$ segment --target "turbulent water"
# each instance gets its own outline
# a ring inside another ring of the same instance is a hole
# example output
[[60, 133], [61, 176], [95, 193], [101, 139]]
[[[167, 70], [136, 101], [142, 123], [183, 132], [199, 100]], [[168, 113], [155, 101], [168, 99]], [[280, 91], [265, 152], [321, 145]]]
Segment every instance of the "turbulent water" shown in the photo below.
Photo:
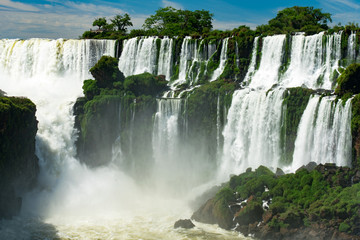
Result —
[[[172, 229], [174, 222], [181, 218], [189, 218], [191, 211], [187, 204], [188, 195], [174, 197], [160, 195], [155, 189], [142, 188], [114, 164], [96, 169], [89, 169], [80, 163], [75, 157], [76, 150], [74, 144], [76, 137], [72, 107], [77, 97], [82, 95], [82, 81], [91, 77], [88, 71], [102, 55], [114, 55], [115, 41], [95, 40], [58, 40], [33, 39], [29, 40], [0, 40], [0, 88], [10, 95], [29, 97], [37, 106], [37, 118], [39, 122], [39, 128], [36, 140], [36, 153], [40, 160], [40, 173], [37, 189], [23, 197], [23, 205], [20, 216], [10, 221], [0, 221], [0, 239], [7, 239], [244, 239], [237, 233], [222, 230], [214, 225], [203, 225], [197, 222], [197, 228], [189, 231]], [[158, 154], [158, 165], [165, 164], [165, 157], [177, 150], [175, 141], [176, 127], [166, 116], [157, 116], [160, 131], [164, 124], [169, 126], [162, 135], [166, 135], [168, 139], [159, 139], [154, 142], [154, 148], [170, 139], [168, 152]], [[137, 61], [144, 59], [143, 54], [151, 54], [150, 40], [155, 42], [155, 38], [148, 38], [137, 46], [140, 50]], [[135, 68], [129, 63], [127, 75], [152, 68], [152, 63], [144, 62]], [[163, 66], [157, 71], [170, 74], [166, 65], [168, 51], [162, 52]], [[170, 176], [172, 170], [165, 166], [160, 171], [165, 179]], [[172, 40], [164, 39], [162, 44], [171, 47]]]
[[[301, 86], [316, 89], [320, 88], [332, 90], [341, 55], [341, 34], [326, 35], [321, 33], [311, 36], [300, 34], [289, 37], [282, 35], [255, 38], [249, 68], [244, 80], [242, 89], [235, 91], [230, 108], [221, 107], [219, 95], [217, 100], [215, 126], [216, 131], [215, 148], [216, 161], [212, 161], [210, 150], [204, 142], [207, 136], [197, 139], [188, 139], [189, 127], [186, 117], [187, 99], [158, 99], [158, 108], [154, 118], [151, 146], [154, 162], [151, 168], [154, 176], [146, 180], [146, 186], [141, 186], [118, 166], [117, 161], [121, 161], [122, 153], [119, 139], [113, 145], [113, 162], [107, 166], [95, 169], [88, 169], [75, 158], [76, 151], [74, 143], [76, 137], [72, 107], [77, 97], [82, 95], [82, 81], [91, 77], [88, 71], [102, 55], [115, 55], [115, 40], [51, 40], [41, 39], [19, 40], [0, 40], [0, 89], [12, 95], [29, 97], [37, 106], [37, 116], [39, 127], [36, 142], [36, 153], [40, 160], [41, 169], [37, 188], [23, 198], [23, 206], [20, 218], [0, 222], [0, 236], [11, 239], [244, 239], [238, 233], [221, 230], [215, 225], [207, 225], [196, 223], [197, 227], [192, 230], [173, 230], [173, 223], [180, 218], [189, 218], [192, 212], [187, 204], [199, 190], [206, 187], [206, 183], [218, 177], [222, 180], [227, 180], [229, 174], [239, 174], [249, 167], [267, 166], [273, 169], [281, 166], [290, 172], [311, 161], [319, 163], [333, 162], [339, 165], [349, 165], [351, 157], [351, 136], [350, 132], [351, 100], [335, 102], [333, 97], [321, 97], [317, 94], [312, 95], [300, 120], [291, 165], [280, 162], [284, 154], [281, 144], [281, 131], [284, 121], [284, 99], [286, 88]], [[175, 55], [175, 38], [143, 37], [124, 40], [118, 68], [127, 76], [147, 72], [164, 75], [172, 87], [186, 83], [194, 89], [203, 75], [208, 75], [210, 80], [216, 80], [223, 72], [228, 61], [229, 38], [216, 42], [186, 37], [179, 46], [178, 59]], [[347, 64], [356, 61], [359, 55], [356, 51], [356, 40], [353, 32], [348, 39]], [[212, 71], [209, 66], [217, 54], [218, 64]], [[174, 96], [174, 92], [169, 92], [165, 96]], [[238, 61], [238, 49], [234, 50]]]
[[[343, 166], [349, 166], [351, 162], [351, 135], [350, 130], [351, 110], [351, 99], [343, 105], [341, 101], [335, 104], [334, 98], [325, 97], [320, 100], [320, 96], [314, 95], [309, 102], [307, 107], [303, 114], [297, 133], [293, 162], [289, 165], [280, 161], [284, 150], [281, 147], [281, 127], [284, 121], [283, 88], [296, 87], [306, 87], [314, 89], [321, 88], [331, 90], [334, 85], [334, 78], [333, 73], [337, 70], [341, 56], [341, 34], [326, 35], [320, 33], [309, 37], [301, 34], [292, 36], [287, 40], [285, 35], [268, 36], [262, 39], [261, 59], [257, 59], [257, 53], [259, 46], [259, 37], [255, 38], [250, 65], [244, 80], [245, 89], [236, 91], [233, 96], [232, 104], [229, 111], [223, 133], [224, 137], [224, 146], [219, 175], [221, 179], [226, 179], [229, 173], [237, 173], [245, 171], [249, 167], [256, 167], [260, 165], [265, 165], [275, 170], [278, 166], [292, 172], [312, 161], [319, 163], [331, 162]], [[347, 57], [355, 62], [353, 34], [349, 38], [348, 52], [352, 53]], [[289, 59], [286, 59], [286, 40], [290, 46]]]

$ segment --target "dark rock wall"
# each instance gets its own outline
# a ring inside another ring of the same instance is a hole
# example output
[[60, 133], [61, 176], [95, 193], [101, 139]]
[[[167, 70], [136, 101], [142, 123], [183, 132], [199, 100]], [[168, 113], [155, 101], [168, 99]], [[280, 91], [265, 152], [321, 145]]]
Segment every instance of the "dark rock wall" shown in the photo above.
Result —
[[38, 160], [35, 154], [35, 138], [37, 130], [37, 121], [35, 116], [36, 108], [34, 104], [29, 100], [24, 98], [4, 97], [0, 97], [0, 218], [8, 218], [14, 215], [20, 210], [21, 204], [21, 194], [31, 189], [34, 185], [39, 171]]

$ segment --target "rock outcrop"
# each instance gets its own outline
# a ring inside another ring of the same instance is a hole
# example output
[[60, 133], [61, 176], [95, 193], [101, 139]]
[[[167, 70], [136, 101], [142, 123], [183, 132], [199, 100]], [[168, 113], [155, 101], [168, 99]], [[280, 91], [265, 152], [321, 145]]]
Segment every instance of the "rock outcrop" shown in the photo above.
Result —
[[234, 229], [246, 235], [251, 235], [261, 239], [360, 239], [360, 203], [358, 194], [360, 190], [359, 175], [359, 170], [346, 167], [338, 167], [333, 164], [315, 165], [311, 163], [306, 166], [300, 168], [293, 174], [278, 175], [273, 173], [268, 169], [262, 166], [254, 171], [249, 170], [238, 176], [232, 176], [229, 183], [224, 186], [214, 197], [210, 199], [193, 214], [192, 219], [205, 223], [216, 224], [225, 229]]
[[19, 212], [21, 205], [21, 195], [33, 187], [37, 178], [39, 168], [38, 163], [38, 159], [35, 154], [35, 138], [37, 130], [37, 121], [35, 116], [36, 108], [34, 104], [29, 99], [10, 97], [0, 97], [0, 218], [9, 218], [15, 215]]

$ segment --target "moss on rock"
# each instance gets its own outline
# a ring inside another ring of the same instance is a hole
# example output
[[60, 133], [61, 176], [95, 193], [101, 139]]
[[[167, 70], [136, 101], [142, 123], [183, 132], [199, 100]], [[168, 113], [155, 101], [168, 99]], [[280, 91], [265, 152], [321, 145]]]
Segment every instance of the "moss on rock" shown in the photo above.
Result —
[[0, 185], [0, 218], [4, 217], [8, 218], [18, 213], [21, 205], [21, 198], [18, 196], [25, 191], [29, 190], [35, 183], [39, 171], [38, 160], [35, 154], [35, 138], [37, 130], [37, 121], [35, 116], [36, 108], [35, 104], [28, 99], [24, 98], [8, 97], [0, 97]]

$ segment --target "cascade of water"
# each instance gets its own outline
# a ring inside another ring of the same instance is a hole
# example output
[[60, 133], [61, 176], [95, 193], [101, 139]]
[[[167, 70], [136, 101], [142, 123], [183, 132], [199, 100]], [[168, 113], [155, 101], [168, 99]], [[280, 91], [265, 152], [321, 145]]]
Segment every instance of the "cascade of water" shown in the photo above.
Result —
[[160, 161], [167, 162], [172, 160], [172, 156], [176, 155], [177, 148], [179, 139], [178, 136], [179, 129], [178, 122], [179, 115], [181, 107], [181, 99], [158, 99], [158, 111], [155, 116], [155, 119], [153, 135], [153, 148], [156, 161]]
[[158, 69], [157, 74], [160, 75], [165, 75], [165, 76], [168, 81], [171, 77], [172, 73], [172, 68], [173, 60], [172, 62], [173, 55], [172, 57], [173, 51], [173, 39], [167, 37], [163, 39], [162, 38], [159, 56], [158, 65]]
[[320, 86], [320, 88], [328, 89], [332, 89], [336, 82], [336, 80], [333, 75], [334, 71], [338, 71], [337, 70], [339, 66], [339, 61], [341, 58], [341, 37], [342, 33], [341, 32], [339, 33], [334, 33], [333, 35], [327, 36], [326, 49], [326, 53], [325, 68], [323, 76], [318, 82], [318, 86]]
[[292, 37], [291, 54], [291, 59], [290, 64], [288, 69], [284, 75], [282, 81], [283, 85], [290, 87], [299, 86], [303, 84], [307, 85], [309, 87], [313, 87], [322, 72], [321, 65], [322, 67], [322, 55], [323, 53], [322, 48], [322, 44], [323, 32], [315, 35], [309, 36], [301, 35], [297, 35]]
[[221, 132], [221, 124], [220, 107], [220, 96], [218, 93], [217, 102], [217, 116], [216, 120], [217, 134], [217, 153], [220, 154], [221, 144], [220, 140]]
[[254, 41], [253, 46], [251, 57], [251, 61], [246, 75], [243, 82], [246, 84], [248, 84], [250, 81], [255, 72], [256, 68], [256, 63], [258, 47], [259, 37], [255, 37]]
[[268, 89], [278, 82], [279, 74], [279, 69], [281, 65], [282, 61], [283, 54], [283, 50], [286, 39], [286, 35], [276, 35], [274, 36], [268, 36], [263, 39], [262, 55], [261, 57], [259, 69], [255, 72], [250, 81], [249, 87], [254, 88], [261, 88]]
[[348, 39], [347, 57], [349, 63], [355, 62], [356, 60], [356, 32], [351, 32], [351, 33]]
[[257, 167], [260, 165], [265, 165], [271, 167], [278, 167], [281, 154], [280, 147], [280, 131], [282, 112], [283, 89], [276, 89], [267, 93], [264, 91], [252, 91], [248, 89], [236, 91], [233, 96], [232, 104], [229, 110], [227, 118], [227, 123], [223, 132], [224, 138], [224, 146], [222, 164], [220, 171], [221, 177], [227, 177], [226, 175], [232, 173], [239, 173], [249, 167]]
[[[286, 72], [281, 78], [281, 85], [288, 87], [295, 87], [304, 85], [310, 88], [320, 88], [331, 89], [333, 83], [332, 74], [334, 70], [338, 68], [338, 62], [341, 57], [341, 34], [336, 33], [332, 35], [326, 35], [325, 37], [323, 32], [312, 36], [296, 35], [292, 37], [291, 56], [290, 64]], [[323, 44], [323, 38], [326, 37], [326, 45]]]
[[122, 53], [119, 59], [119, 69], [123, 72], [125, 76], [128, 76], [148, 72], [152, 74], [157, 74], [157, 48], [156, 43], [157, 37], [148, 37], [139, 39], [134, 38], [124, 41], [124, 45]]
[[179, 148], [180, 144], [179, 131], [179, 117], [181, 108], [182, 100], [180, 99], [157, 99], [158, 106], [158, 110], [155, 116], [154, 122], [153, 133], [153, 152], [155, 161], [155, 165], [154, 174], [158, 180], [158, 184], [160, 188], [165, 188], [167, 183], [163, 183], [161, 179], [167, 179], [173, 182], [178, 175], [174, 173], [181, 170], [179, 168], [181, 165], [181, 163], [177, 161], [180, 155], [181, 149]]
[[[36, 139], [36, 153], [40, 161], [39, 188], [23, 198], [23, 211], [48, 216], [58, 213], [64, 214], [75, 214], [75, 212], [93, 210], [94, 201], [103, 202], [106, 198], [104, 185], [112, 189], [114, 178], [109, 178], [115, 171], [105, 173], [100, 171], [93, 172], [80, 164], [75, 158], [76, 151], [74, 142], [76, 133], [74, 129], [74, 118], [72, 112], [72, 106], [77, 97], [82, 95], [82, 84], [83, 80], [90, 77], [89, 70], [104, 54], [114, 56], [114, 49], [115, 41], [95, 40], [61, 40], [32, 39], [28, 40], [2, 40], [0, 52], [0, 87], [10, 95], [29, 97], [37, 106], [38, 131]], [[105, 184], [99, 182], [110, 180]], [[85, 200], [92, 199], [91, 203]]]
[[[112, 147], [112, 162], [116, 164], [121, 164], [123, 159], [123, 155], [121, 147], [121, 131], [119, 131], [117, 139], [115, 141]], [[118, 111], [118, 118], [119, 126], [120, 124], [119, 130], [121, 129], [121, 103], [117, 103], [119, 104]]]
[[175, 81], [179, 84], [185, 83], [186, 82], [187, 72], [189, 63], [188, 63], [193, 57], [195, 52], [194, 51], [196, 48], [196, 43], [193, 42], [191, 38], [192, 37], [185, 37], [185, 38], [182, 44], [180, 57], [179, 70], [179, 76], [177, 81]]
[[221, 75], [224, 70], [226, 63], [227, 59], [227, 55], [228, 45], [229, 38], [224, 38], [222, 42], [222, 46], [220, 58], [220, 62], [218, 67], [214, 72], [210, 81], [214, 81], [215, 80]]
[[68, 74], [76, 75], [76, 79], [81, 79], [90, 78], [89, 70], [102, 55], [114, 56], [115, 41], [105, 40], [84, 40], [80, 41], [76, 40], [68, 40], [60, 39], [56, 40], [38, 39], [32, 39], [28, 40], [0, 40], [0, 71], [13, 79], [18, 79], [39, 77], [43, 78], [50, 77], [62, 77]]
[[295, 143], [295, 149], [293, 157], [293, 161], [291, 169], [295, 170], [299, 167], [312, 161], [318, 163], [335, 163], [341, 166], [349, 166], [351, 159], [351, 134], [350, 130], [351, 112], [351, 99], [346, 102], [345, 107], [340, 99], [336, 104], [333, 97], [326, 97], [320, 98], [320, 96], [314, 95], [309, 101], [308, 105], [303, 114], [298, 129], [298, 134]]

